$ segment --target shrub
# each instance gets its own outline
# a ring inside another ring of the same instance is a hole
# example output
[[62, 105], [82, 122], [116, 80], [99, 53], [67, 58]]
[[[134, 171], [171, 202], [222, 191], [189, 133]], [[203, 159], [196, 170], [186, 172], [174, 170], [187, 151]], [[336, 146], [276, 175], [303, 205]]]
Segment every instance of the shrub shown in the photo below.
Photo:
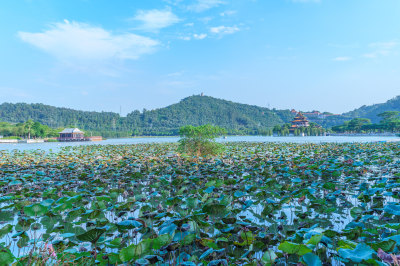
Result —
[[20, 140], [21, 138], [22, 137], [14, 136], [9, 136], [1, 138], [0, 139], [15, 139]]
[[211, 156], [216, 155], [224, 151], [224, 145], [219, 143], [215, 142], [215, 138], [227, 133], [226, 130], [220, 127], [207, 124], [208, 125], [197, 126], [197, 127], [189, 125], [180, 128], [179, 133], [181, 137], [179, 141], [178, 151], [192, 156], [202, 156], [202, 157], [210, 155]]

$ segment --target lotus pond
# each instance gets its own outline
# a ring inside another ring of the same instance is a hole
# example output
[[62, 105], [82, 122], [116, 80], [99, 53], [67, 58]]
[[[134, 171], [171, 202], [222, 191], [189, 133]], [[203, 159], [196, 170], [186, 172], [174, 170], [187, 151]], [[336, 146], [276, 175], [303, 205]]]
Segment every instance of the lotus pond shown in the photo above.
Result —
[[176, 154], [176, 144], [98, 145], [67, 147], [56, 153], [40, 151], [0, 151], [0, 265], [261, 265], [398, 265], [400, 250], [400, 143], [328, 143], [324, 144], [248, 143], [226, 143], [226, 153], [216, 158], [188, 158]]

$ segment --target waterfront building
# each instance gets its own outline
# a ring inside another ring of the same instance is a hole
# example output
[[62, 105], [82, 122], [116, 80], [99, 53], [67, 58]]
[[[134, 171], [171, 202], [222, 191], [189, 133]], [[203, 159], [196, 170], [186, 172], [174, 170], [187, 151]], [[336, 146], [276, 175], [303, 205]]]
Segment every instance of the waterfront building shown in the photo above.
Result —
[[304, 127], [308, 127], [310, 125], [308, 119], [300, 112], [298, 112], [294, 119], [293, 119], [291, 128], [290, 129], [290, 133], [294, 133], [294, 132], [297, 128]]
[[67, 128], [60, 132], [59, 131], [59, 136], [58, 140], [61, 141], [82, 141], [86, 140], [84, 136], [84, 132], [80, 130], [77, 128]]

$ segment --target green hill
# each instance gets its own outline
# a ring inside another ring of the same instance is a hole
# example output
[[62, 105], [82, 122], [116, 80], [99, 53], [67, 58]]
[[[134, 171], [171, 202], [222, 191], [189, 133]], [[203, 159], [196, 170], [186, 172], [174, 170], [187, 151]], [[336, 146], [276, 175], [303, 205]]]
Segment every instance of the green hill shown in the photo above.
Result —
[[[270, 109], [252, 105], [242, 104], [206, 96], [195, 95], [183, 99], [179, 102], [166, 107], [152, 110], [134, 111], [130, 113], [125, 117], [120, 117], [118, 113], [108, 112], [96, 112], [80, 111], [67, 108], [60, 108], [42, 104], [10, 103], [0, 104], [0, 121], [15, 123], [22, 123], [31, 119], [53, 128], [68, 127], [77, 127], [92, 135], [99, 134], [105, 137], [120, 137], [134, 135], [177, 135], [179, 127], [190, 124], [196, 126], [204, 124], [218, 125], [227, 129], [229, 134], [265, 134], [275, 126], [290, 122], [294, 116], [289, 110], [282, 110]], [[340, 124], [355, 117], [369, 118], [376, 123], [378, 119], [377, 114], [391, 110], [400, 110], [400, 96], [385, 103], [369, 106], [365, 106], [339, 116], [313, 117], [308, 117], [310, 121], [321, 125], [326, 128]]]
[[97, 112], [79, 111], [66, 108], [62, 108], [41, 104], [33, 104], [19, 103], [15, 104], [7, 103], [0, 104], [0, 121], [15, 123], [22, 123], [29, 119], [33, 120], [52, 127], [64, 127], [71, 126], [78, 127], [85, 131], [92, 131], [92, 134], [101, 134], [104, 136], [126, 136], [134, 133], [138, 135], [177, 135], [179, 127], [189, 124], [194, 125], [211, 124], [220, 126], [226, 128], [230, 134], [261, 134], [276, 125], [290, 122], [294, 115], [288, 110], [278, 110], [243, 104], [236, 103], [229, 101], [206, 96], [192, 96], [183, 99], [178, 103], [162, 108], [141, 112], [136, 110], [128, 114], [127, 117], [120, 117], [119, 114], [110, 112]]
[[371, 105], [369, 106], [365, 106], [365, 105], [359, 108], [349, 112], [342, 114], [344, 115], [353, 118], [366, 118], [371, 119], [372, 123], [377, 123], [381, 120], [380, 119], [377, 115], [386, 111], [400, 111], [400, 96], [398, 96], [384, 103]]
[[140, 113], [136, 111], [127, 115], [127, 120], [131, 123], [141, 126], [142, 134], [152, 134], [153, 128], [162, 133], [173, 132], [177, 135], [179, 126], [191, 124], [195, 126], [205, 124], [217, 125], [226, 128], [230, 134], [258, 134], [278, 124], [282, 124], [290, 121], [293, 117], [289, 110], [273, 110], [266, 108], [250, 105], [236, 103], [229, 101], [206, 96], [192, 96], [183, 99], [178, 103], [162, 108]]
[[30, 119], [53, 128], [68, 127], [77, 127], [99, 134], [99, 132], [108, 131], [113, 131], [118, 125], [120, 133], [125, 130], [124, 135], [126, 135], [132, 130], [120, 118], [118, 114], [110, 112], [93, 112], [73, 110], [74, 109], [55, 107], [42, 104], [34, 104], [18, 103], [14, 104], [8, 103], [4, 103], [0, 105], [0, 121], [15, 123], [22, 123]]

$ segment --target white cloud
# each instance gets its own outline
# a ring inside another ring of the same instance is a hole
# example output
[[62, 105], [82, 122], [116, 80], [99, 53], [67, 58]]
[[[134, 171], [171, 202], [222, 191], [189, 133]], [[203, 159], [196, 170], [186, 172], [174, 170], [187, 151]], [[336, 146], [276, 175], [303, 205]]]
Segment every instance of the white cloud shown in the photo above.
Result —
[[366, 53], [368, 54], [364, 54], [363, 57], [368, 58], [375, 58], [378, 56], [374, 53]]
[[349, 57], [342, 56], [344, 57], [337, 57], [332, 60], [335, 61], [347, 61], [351, 60], [351, 58]]
[[156, 9], [152, 10], [139, 10], [133, 19], [142, 22], [140, 29], [151, 31], [157, 31], [163, 28], [165, 28], [177, 23], [181, 20], [174, 14], [169, 10], [159, 10]]
[[364, 54], [363, 56], [367, 58], [376, 58], [382, 56], [386, 56], [390, 55], [397, 54], [394, 50], [399, 44], [399, 43], [392, 41], [390, 42], [381, 42], [373, 43], [369, 44], [369, 47], [375, 51], [372, 51], [372, 52]]
[[196, 40], [200, 40], [205, 39], [208, 35], [204, 33], [200, 34], [194, 34], [191, 36], [185, 36], [179, 37], [179, 39], [187, 41], [189, 41], [193, 39]]
[[207, 16], [208, 17], [204, 17], [197, 19], [200, 21], [205, 24], [209, 24], [208, 23], [213, 20], [213, 17]]
[[182, 75], [186, 72], [184, 71], [180, 71], [176, 72], [170, 73], [166, 75], [164, 76], [166, 77], [177, 77], [184, 76]]
[[191, 37], [189, 36], [181, 36], [183, 37], [179, 37], [179, 39], [187, 41], [190, 41], [191, 39]]
[[194, 39], [201, 40], [206, 38], [207, 36], [207, 34], [203, 34], [205, 33], [201, 34], [194, 34], [193, 37]]
[[121, 59], [137, 59], [144, 54], [153, 52], [159, 44], [156, 40], [130, 33], [119, 34], [115, 34], [100, 27], [78, 22], [70, 22], [66, 20], [62, 23], [55, 23], [51, 25], [50, 29], [38, 33], [22, 32], [18, 32], [18, 36], [25, 42], [37, 47], [46, 52], [64, 61], [77, 61], [98, 60]]
[[223, 35], [228, 34], [232, 34], [239, 31], [240, 29], [236, 26], [228, 27], [230, 26], [220, 26], [216, 27], [211, 27], [210, 30], [211, 33]]
[[221, 11], [220, 16], [229, 16], [233, 15], [237, 13], [237, 11], [233, 10], [228, 10], [223, 12], [222, 13]]
[[216, 7], [220, 5], [225, 4], [225, 2], [221, 0], [196, 0], [196, 2], [188, 7], [189, 10], [197, 12], [202, 12], [212, 8]]
[[381, 50], [389, 50], [397, 46], [398, 44], [398, 43], [393, 41], [391, 42], [385, 42], [371, 43], [369, 46], [373, 48], [377, 48]]
[[292, 0], [292, 2], [299, 3], [319, 3], [323, 0]]

